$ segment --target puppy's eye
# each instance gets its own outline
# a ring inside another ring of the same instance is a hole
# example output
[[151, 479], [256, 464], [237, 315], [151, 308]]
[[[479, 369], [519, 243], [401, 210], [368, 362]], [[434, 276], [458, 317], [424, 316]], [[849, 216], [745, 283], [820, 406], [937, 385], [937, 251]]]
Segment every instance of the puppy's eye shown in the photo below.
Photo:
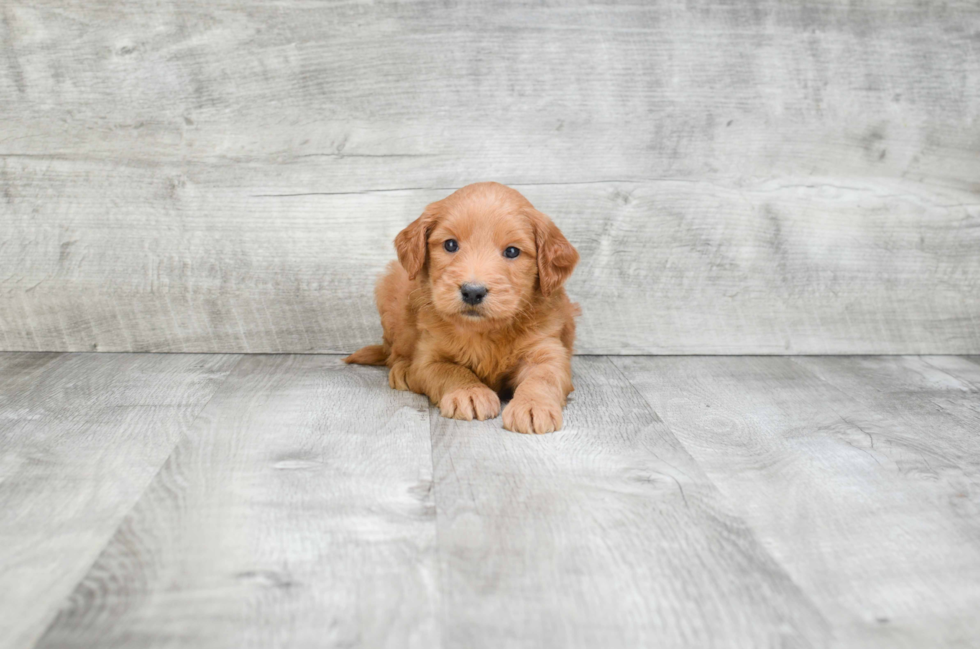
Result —
[[459, 246], [457, 241], [453, 239], [449, 239], [444, 242], [444, 249], [448, 252], [452, 253], [457, 251]]
[[504, 256], [511, 259], [518, 257], [521, 251], [517, 248], [513, 246], [509, 246], [504, 251]]

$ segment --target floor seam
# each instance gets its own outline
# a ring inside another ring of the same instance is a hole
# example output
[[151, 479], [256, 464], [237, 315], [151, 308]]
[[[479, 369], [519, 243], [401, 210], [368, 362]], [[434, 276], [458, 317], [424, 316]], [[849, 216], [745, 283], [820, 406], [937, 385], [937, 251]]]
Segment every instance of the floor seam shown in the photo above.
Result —
[[438, 486], [436, 473], [435, 448], [433, 413], [434, 408], [426, 396], [427, 425], [429, 444], [429, 452], [432, 488], [430, 492], [432, 501], [435, 546], [433, 559], [435, 567], [436, 626], [438, 635], [438, 647], [445, 647], [444, 633], [445, 629], [444, 624], [444, 605], [442, 551], [442, 542], [439, 524], [439, 509], [437, 495]]

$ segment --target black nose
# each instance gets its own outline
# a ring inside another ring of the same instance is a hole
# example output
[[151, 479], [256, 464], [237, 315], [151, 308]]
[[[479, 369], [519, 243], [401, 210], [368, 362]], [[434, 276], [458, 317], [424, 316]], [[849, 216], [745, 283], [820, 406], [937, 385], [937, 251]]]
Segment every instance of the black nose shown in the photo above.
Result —
[[464, 302], [470, 305], [476, 305], [481, 303], [487, 294], [487, 289], [484, 285], [464, 284], [459, 288]]

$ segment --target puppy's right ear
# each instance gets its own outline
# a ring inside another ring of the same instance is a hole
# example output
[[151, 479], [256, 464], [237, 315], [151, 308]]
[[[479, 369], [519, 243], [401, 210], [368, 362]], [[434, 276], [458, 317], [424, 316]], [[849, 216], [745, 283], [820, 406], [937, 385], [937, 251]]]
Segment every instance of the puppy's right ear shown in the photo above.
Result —
[[427, 254], [427, 243], [428, 237], [437, 220], [437, 216], [439, 212], [440, 202], [436, 202], [427, 206], [423, 214], [410, 224], [397, 235], [394, 242], [399, 262], [407, 272], [410, 279], [414, 279], [424, 266]]

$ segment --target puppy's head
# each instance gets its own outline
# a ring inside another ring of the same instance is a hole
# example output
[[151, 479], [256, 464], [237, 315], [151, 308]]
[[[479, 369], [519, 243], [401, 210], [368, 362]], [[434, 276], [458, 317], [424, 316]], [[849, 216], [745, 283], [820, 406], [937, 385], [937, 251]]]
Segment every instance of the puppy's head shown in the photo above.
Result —
[[549, 218], [535, 209], [519, 192], [497, 183], [479, 183], [462, 188], [443, 200], [430, 204], [419, 218], [403, 230], [394, 240], [399, 260], [413, 280], [422, 271], [431, 291], [433, 306], [444, 316], [461, 323], [485, 326], [501, 325], [511, 320], [535, 300], [550, 295], [560, 287], [570, 275], [578, 260], [578, 253]]

